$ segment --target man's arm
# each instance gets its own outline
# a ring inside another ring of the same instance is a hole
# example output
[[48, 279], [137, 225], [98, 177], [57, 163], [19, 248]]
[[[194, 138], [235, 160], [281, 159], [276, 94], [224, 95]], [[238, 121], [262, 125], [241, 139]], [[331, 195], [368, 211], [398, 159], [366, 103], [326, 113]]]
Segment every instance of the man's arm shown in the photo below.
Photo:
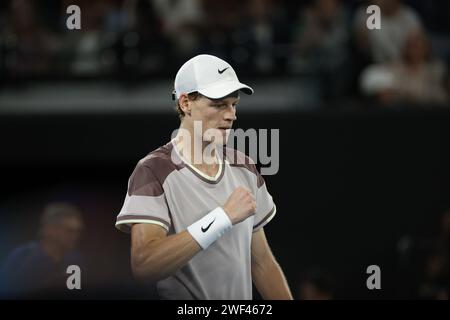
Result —
[[[216, 223], [211, 227], [212, 222], [209, 224], [210, 228], [198, 232], [186, 230], [173, 235], [167, 236], [167, 232], [162, 226], [151, 224], [133, 224], [131, 231], [131, 265], [133, 273], [137, 278], [153, 282], [163, 279], [173, 274], [187, 263], [204, 247], [205, 248], [216, 239], [224, 231], [220, 229], [220, 216], [216, 215], [212, 221]], [[242, 221], [254, 214], [256, 203], [250, 192], [242, 187], [238, 187], [232, 193], [223, 207], [222, 212], [229, 224], [233, 225]], [[216, 211], [214, 210], [204, 218]], [[200, 230], [198, 225], [196, 230]]]
[[280, 267], [272, 253], [269, 246], [263, 229], [261, 229], [253, 233], [252, 237], [251, 252], [251, 267], [253, 282], [263, 299], [270, 300], [293, 300], [292, 296], [286, 280]]
[[167, 232], [163, 227], [153, 224], [134, 224], [131, 230], [131, 265], [133, 273], [137, 278], [148, 281], [153, 282], [163, 279], [174, 273], [183, 266], [197, 253], [202, 249], [187, 230], [180, 233], [169, 236], [167, 236]]

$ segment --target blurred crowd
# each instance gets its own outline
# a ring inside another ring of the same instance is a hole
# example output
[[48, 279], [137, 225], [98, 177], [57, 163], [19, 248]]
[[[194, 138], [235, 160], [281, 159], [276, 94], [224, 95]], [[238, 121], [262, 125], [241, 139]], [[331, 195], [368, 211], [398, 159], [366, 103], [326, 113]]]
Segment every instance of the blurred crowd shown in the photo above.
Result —
[[[243, 76], [264, 77], [290, 76], [305, 79], [314, 86], [323, 100], [359, 97], [387, 106], [407, 105], [448, 105], [450, 83], [447, 71], [450, 59], [450, 36], [449, 27], [450, 3], [445, 0], [418, 1], [382, 0], [363, 1], [325, 0], [294, 1], [254, 0], [237, 1], [175, 0], [51, 0], [10, 0], [0, 2], [0, 81], [4, 82], [22, 78], [47, 77], [67, 78], [76, 77], [111, 77], [121, 79], [141, 77], [171, 77], [187, 58], [199, 53], [210, 53], [228, 60]], [[68, 30], [66, 24], [68, 16], [67, 6], [77, 4], [81, 10], [81, 30]], [[366, 10], [370, 4], [379, 5], [381, 12], [381, 29], [368, 30], [366, 23], [369, 15]]]

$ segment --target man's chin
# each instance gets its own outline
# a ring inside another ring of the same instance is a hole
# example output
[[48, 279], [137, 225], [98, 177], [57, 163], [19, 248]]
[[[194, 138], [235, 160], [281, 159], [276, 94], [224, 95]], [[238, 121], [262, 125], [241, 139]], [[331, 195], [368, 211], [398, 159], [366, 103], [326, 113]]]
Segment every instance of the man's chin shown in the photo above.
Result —
[[213, 144], [217, 146], [225, 146], [227, 143], [228, 139], [220, 139], [218, 140], [206, 140], [208, 141], [204, 140], [205, 145], [206, 144]]
[[[218, 133], [212, 137], [208, 137], [205, 139], [203, 141], [208, 144], [210, 143], [214, 143], [215, 145], [219, 145], [221, 146], [226, 145], [229, 137], [229, 132], [225, 132], [225, 130], [220, 130], [222, 131]], [[228, 129], [227, 131], [229, 131]]]

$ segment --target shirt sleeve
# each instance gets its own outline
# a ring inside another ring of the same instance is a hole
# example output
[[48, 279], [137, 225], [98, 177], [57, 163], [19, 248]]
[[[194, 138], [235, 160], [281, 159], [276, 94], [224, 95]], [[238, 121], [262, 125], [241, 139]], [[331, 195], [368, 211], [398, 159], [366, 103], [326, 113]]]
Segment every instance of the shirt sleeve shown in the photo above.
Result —
[[141, 223], [147, 223], [159, 225], [168, 231], [171, 224], [169, 210], [162, 185], [155, 175], [151, 168], [146, 164], [138, 163], [129, 180], [128, 185], [128, 190], [121, 210], [117, 217], [115, 227], [121, 231], [128, 233], [130, 232], [132, 224]]
[[257, 182], [256, 191], [256, 200], [257, 206], [255, 215], [253, 228], [253, 232], [255, 232], [262, 228], [268, 223], [272, 220], [276, 213], [276, 206], [271, 195], [270, 194], [267, 189], [266, 183], [261, 175], [255, 167], [256, 177], [257, 175], [256, 184]]

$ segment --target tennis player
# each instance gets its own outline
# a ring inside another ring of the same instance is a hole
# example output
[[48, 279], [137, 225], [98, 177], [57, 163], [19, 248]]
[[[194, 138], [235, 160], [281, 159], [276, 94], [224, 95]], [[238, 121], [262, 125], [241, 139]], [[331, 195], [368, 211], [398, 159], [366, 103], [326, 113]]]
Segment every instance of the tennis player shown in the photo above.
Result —
[[[292, 295], [282, 271], [270, 249], [263, 228], [275, 215], [276, 207], [264, 181], [252, 160], [240, 152], [225, 146], [231, 128], [236, 118], [236, 106], [239, 101], [239, 93], [253, 94], [253, 89], [239, 81], [234, 69], [225, 61], [210, 55], [198, 55], [185, 63], [179, 70], [175, 79], [173, 95], [181, 121], [178, 133], [171, 141], [155, 150], [139, 161], [128, 182], [128, 189], [123, 206], [116, 220], [116, 227], [120, 230], [131, 233], [131, 267], [136, 278], [145, 281], [155, 282], [160, 299], [252, 299], [252, 282], [263, 299], [292, 299]], [[198, 158], [196, 151], [201, 150]]]

